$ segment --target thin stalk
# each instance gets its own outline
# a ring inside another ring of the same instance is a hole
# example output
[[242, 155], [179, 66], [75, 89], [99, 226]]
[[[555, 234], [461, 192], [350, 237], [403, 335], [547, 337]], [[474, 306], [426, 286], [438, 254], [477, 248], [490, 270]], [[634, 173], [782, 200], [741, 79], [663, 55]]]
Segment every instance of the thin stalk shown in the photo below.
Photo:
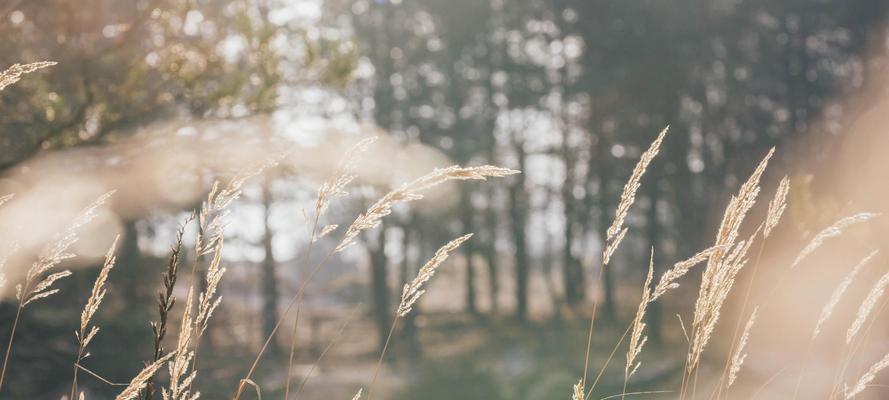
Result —
[[288, 314], [297, 303], [301, 301], [304, 294], [307, 283], [315, 276], [325, 264], [330, 257], [335, 253], [336, 249], [334, 248], [321, 260], [312, 269], [306, 279], [300, 286], [297, 293], [292, 297], [282, 316], [278, 320], [270, 334], [269, 334], [245, 377], [240, 382], [233, 396], [233, 400], [238, 400], [245, 390], [247, 382], [250, 380], [271, 341], [284, 321], [284, 317]]
[[625, 331], [617, 343], [612, 350], [609, 356], [601, 368], [587, 394], [585, 400], [589, 399], [601, 377], [602, 377], [604, 373], [623, 341], [629, 333], [633, 325], [631, 323]]
[[596, 318], [599, 302], [599, 298], [596, 293], [601, 283], [603, 272], [606, 266], [604, 258], [596, 278], [594, 285], [594, 297], [593, 309], [591, 315], [586, 348], [584, 366], [583, 374], [581, 380], [584, 387], [586, 386], [586, 379], [588, 371], [589, 362], [591, 351], [592, 340], [595, 320]]
[[[3, 363], [2, 368], [0, 371], [0, 391], [1, 393], [8, 365], [9, 357], [11, 352], [16, 331], [17, 327], [23, 309], [23, 305], [20, 299], [19, 303], [14, 321], [11, 331], [10, 336], [8, 340], [6, 352]], [[22, 293], [29, 293], [25, 290], [22, 290]]]
[[396, 315], [391, 326], [386, 340], [375, 369], [372, 381], [368, 388], [368, 395], [367, 400], [372, 400], [373, 396], [374, 388], [386, 353], [400, 317], [399, 315]]
[[353, 309], [348, 318], [343, 324], [316, 360], [306, 375], [302, 380], [295, 394], [297, 398], [302, 391], [314, 371], [319, 365], [322, 360], [343, 333], [348, 325], [352, 322], [360, 306], [360, 304]]
[[288, 400], [289, 396], [292, 373], [293, 362], [295, 350], [297, 330], [301, 308], [302, 307], [297, 307], [297, 309], [292, 331], [290, 344], [288, 365], [287, 372], [287, 377], [285, 387], [284, 400]]
[[[738, 338], [744, 318], [746, 314], [749, 301], [752, 290], [755, 283], [762, 255], [764, 251], [766, 241], [764, 238], [760, 242], [759, 250], [754, 264], [752, 270], [752, 275], [749, 283], [747, 286], [742, 305], [733, 333], [729, 350], [729, 354], [727, 358], [716, 389], [715, 388], [716, 398], [719, 399], [723, 393], [723, 386], [727, 377], [733, 355], [736, 349]], [[726, 387], [726, 391], [729, 389]]]

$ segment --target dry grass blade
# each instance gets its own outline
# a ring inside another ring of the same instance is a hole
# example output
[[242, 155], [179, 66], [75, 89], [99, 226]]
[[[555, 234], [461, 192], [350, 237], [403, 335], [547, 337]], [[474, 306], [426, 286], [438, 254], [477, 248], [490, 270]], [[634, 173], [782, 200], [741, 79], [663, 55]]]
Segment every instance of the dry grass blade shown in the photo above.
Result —
[[850, 344], [872, 312], [878, 302], [884, 294], [889, 283], [889, 272], [887, 272], [874, 284], [866, 297], [860, 306], [856, 315], [856, 318], [848, 329], [846, 337], [846, 343]]
[[[164, 400], [195, 400], [200, 393], [191, 394], [188, 388], [196, 376], [196, 371], [189, 372], [190, 363], [195, 354], [190, 348], [194, 324], [194, 317], [192, 316], [193, 304], [192, 306], [194, 289], [190, 287], [187, 294], [176, 349], [172, 354], [177, 355], [169, 361], [168, 366], [170, 380], [168, 388], [163, 389], [162, 394]], [[169, 358], [169, 356], [163, 358]]]
[[104, 194], [84, 209], [72, 223], [67, 227], [46, 247], [39, 254], [37, 260], [27, 271], [24, 284], [20, 284], [16, 286], [18, 300], [23, 307], [35, 300], [47, 297], [57, 292], [57, 289], [51, 289], [52, 285], [59, 279], [70, 276], [70, 271], [63, 271], [50, 274], [38, 282], [38, 278], [48, 272], [64, 260], [74, 257], [74, 255], [67, 252], [70, 246], [78, 241], [78, 230], [93, 219], [96, 215], [97, 209], [106, 202], [114, 192], [110, 191]]
[[769, 205], [766, 221], [764, 227], [764, 237], [769, 237], [770, 233], [778, 224], [787, 206], [786, 198], [789, 191], [790, 183], [789, 179], [786, 175], [781, 181], [772, 200]]
[[7, 87], [19, 81], [24, 74], [31, 73], [40, 69], [58, 64], [56, 62], [48, 61], [43, 61], [41, 62], [37, 62], [21, 65], [23, 64], [15, 64], [0, 73], [0, 91], [4, 90]]
[[738, 241], [740, 230], [749, 211], [755, 204], [760, 192], [760, 181], [774, 152], [774, 147], [767, 154], [744, 184], [740, 188], [738, 194], [732, 197], [727, 206], [717, 233], [714, 245], [715, 250], [710, 256], [702, 276], [698, 297], [695, 303], [694, 316], [691, 326], [692, 342], [688, 352], [687, 371], [692, 371], [696, 366], [718, 322], [721, 309], [733, 286], [737, 275], [747, 263], [747, 254], [754, 239], [762, 227], [758, 227], [754, 233], [746, 240]]
[[753, 311], [745, 326], [735, 353], [732, 358], [727, 387], [731, 387], [735, 381], [738, 373], [746, 358], [747, 354], [744, 350], [748, 341], [751, 330], [756, 320], [758, 313], [758, 306]]
[[828, 302], [822, 309], [812, 335], [813, 340], [820, 334], [822, 326], [831, 316], [835, 308], [855, 277], [862, 268], [865, 265], [875, 256], [879, 253], [879, 250], [875, 250], [863, 259], [845, 276], [832, 293]]
[[77, 392], [78, 376], [79, 366], [84, 357], [86, 347], [100, 330], [97, 326], [90, 327], [90, 323], [93, 317], [98, 310], [106, 293], [105, 284], [110, 272], [114, 267], [116, 258], [114, 255], [119, 238], [119, 234], [115, 238], [105, 257], [103, 265], [92, 289], [91, 294], [81, 314], [79, 331], [75, 332], [78, 343], [78, 349], [77, 354], [73, 368], [73, 375], [70, 398], [74, 398]]
[[813, 237], [807, 245], [803, 249], [792, 263], [791, 268], [795, 268], [808, 256], [814, 252], [828, 239], [840, 235], [846, 227], [859, 223], [864, 222], [881, 215], [882, 214], [865, 212], [844, 218], [836, 222], [832, 225], [826, 228]]
[[375, 203], [364, 213], [360, 215], [349, 227], [335, 250], [339, 252], [353, 244], [356, 237], [363, 231], [375, 228], [380, 225], [382, 218], [391, 214], [393, 205], [423, 199], [421, 192], [449, 181], [456, 180], [484, 180], [489, 177], [502, 177], [515, 174], [520, 172], [511, 169], [493, 166], [465, 167], [453, 166], [442, 169], [436, 169], [430, 173], [403, 185], [399, 188], [388, 193]]
[[175, 353], [171, 353], [145, 367], [129, 384], [114, 400], [131, 400], [136, 398], [147, 383], [168, 360], [175, 355]]
[[325, 213], [329, 206], [331, 198], [344, 196], [348, 193], [344, 190], [349, 184], [357, 178], [355, 172], [360, 157], [378, 138], [374, 136], [359, 141], [345, 153], [338, 166], [335, 173], [331, 179], [322, 183], [316, 200], [316, 217], [319, 217]]
[[669, 129], [669, 125], [661, 131], [655, 140], [641, 156], [624, 188], [616, 210], [615, 218], [606, 233], [606, 245], [603, 254], [603, 264], [607, 265], [611, 255], [617, 247], [625, 235], [627, 228], [623, 227], [625, 220], [630, 208], [634, 202], [636, 193], [641, 183], [641, 179], [650, 163], [658, 153], [663, 140]]
[[869, 383], [875, 379], [877, 374], [887, 367], [889, 367], [889, 354], [886, 354], [881, 360], [871, 366], [865, 374], [860, 377], [855, 386], [851, 387], [852, 388], [846, 387], [844, 389], [845, 399], [848, 400], [853, 398], [865, 390]]
[[650, 301], [654, 301], [663, 295], [668, 291], [680, 287], [676, 281], [688, 273], [691, 268], [707, 260], [719, 247], [711, 247], [696, 254], [686, 260], [677, 263], [669, 270], [664, 273], [652, 292]]
[[409, 283], [404, 286], [400, 303], [397, 309], [397, 315], [402, 318], [409, 313], [416, 302], [425, 292], [423, 288], [424, 284], [433, 277], [437, 269], [448, 257], [448, 256], [462, 244], [473, 236], [471, 233], [455, 239], [438, 249], [434, 255], [419, 271], [416, 277]]
[[642, 335], [647, 324], [643, 321], [651, 296], [651, 291], [650, 287], [653, 276], [653, 250], [652, 248], [648, 274], [644, 283], [642, 296], [635, 316], [633, 321], [632, 330], [630, 337], [629, 348], [627, 355], [627, 363], [625, 367], [625, 377], [628, 378], [634, 374], [640, 366], [642, 362], [635, 362], [636, 358], [638, 357], [647, 341], [647, 336]]
[[584, 383], [582, 379], [577, 382], [577, 383], [573, 385], [573, 389], [572, 400], [585, 400], [584, 385]]
[[[116, 258], [114, 254], [119, 238], [119, 234], [115, 238], [105, 257], [103, 265], [92, 289], [91, 294], [81, 315], [80, 324], [80, 333], [86, 332], [88, 326], [93, 317], [98, 310], [106, 294], [105, 284], [109, 274], [115, 264]], [[83, 341], [83, 347], [87, 345], [92, 337], [92, 335], [88, 335]]]

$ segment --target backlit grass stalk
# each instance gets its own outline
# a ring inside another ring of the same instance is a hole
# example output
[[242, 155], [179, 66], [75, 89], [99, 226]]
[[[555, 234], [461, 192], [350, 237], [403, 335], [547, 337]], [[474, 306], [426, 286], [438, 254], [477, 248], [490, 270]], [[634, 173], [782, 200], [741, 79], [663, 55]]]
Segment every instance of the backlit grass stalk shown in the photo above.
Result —
[[74, 399], [78, 391], [78, 373], [81, 361], [85, 358], [85, 352], [86, 348], [99, 331], [99, 327], [94, 325], [90, 326], [90, 323], [93, 317], [98, 310], [106, 294], [105, 284], [109, 274], [113, 268], [116, 260], [114, 253], [116, 248], [119, 237], [119, 234], [114, 240], [105, 257], [103, 265], [95, 282], [89, 298], [81, 314], [79, 330], [75, 333], [78, 341], [78, 346], [77, 355], [73, 367], [73, 375], [70, 395], [69, 399]]
[[104, 204], [114, 192], [110, 191], [102, 195], [87, 207], [47, 246], [41, 250], [36, 261], [27, 271], [24, 283], [16, 285], [16, 298], [18, 302], [16, 313], [7, 344], [2, 366], [0, 370], [0, 391], [2, 391], [17, 328], [22, 312], [27, 305], [34, 301], [45, 298], [57, 293], [59, 289], [52, 288], [53, 284], [59, 280], [72, 274], [68, 269], [57, 272], [50, 272], [63, 261], [75, 256], [67, 251], [79, 239], [78, 234], [79, 229], [96, 217], [98, 208]]
[[422, 296], [426, 292], [425, 285], [434, 275], [437, 269], [449, 256], [454, 251], [463, 243], [471, 238], [474, 234], [470, 233], [452, 240], [437, 250], [431, 259], [421, 267], [416, 277], [409, 283], [404, 286], [402, 292], [401, 299], [378, 361], [375, 368], [373, 378], [368, 388], [368, 394], [367, 399], [372, 400], [375, 386], [379, 373], [392, 337], [400, 318], [404, 317], [411, 311], [413, 306]]
[[[615, 218], [605, 233], [606, 238], [603, 252], [601, 265], [595, 281], [595, 287], [598, 288], [601, 282], [604, 269], [609, 262], [612, 255], [622, 241], [629, 229], [623, 225], [632, 205], [635, 201], [635, 196], [641, 184], [641, 180], [648, 166], [658, 153], [661, 145], [669, 129], [668, 125], [659, 134], [646, 151], [642, 154], [624, 188], [615, 213]], [[593, 333], [599, 304], [598, 295], [594, 300], [588, 332], [583, 372], [581, 379], [585, 388], [589, 364]]]
[[382, 218], [390, 214], [394, 205], [422, 199], [422, 192], [450, 181], [475, 180], [485, 180], [489, 177], [501, 177], [519, 173], [519, 171], [493, 166], [486, 165], [477, 167], [466, 167], [454, 166], [442, 169], [437, 169], [386, 194], [353, 222], [344, 234], [338, 245], [326, 254], [310, 271], [299, 287], [296, 294], [291, 298], [282, 316], [276, 323], [271, 332], [266, 338], [261, 348], [244, 378], [239, 383], [233, 396], [233, 400], [238, 400], [245, 389], [246, 381], [251, 378], [264, 354], [284, 320], [284, 316], [288, 315], [295, 305], [300, 302], [305, 292], [307, 285], [333, 255], [344, 250], [354, 243], [355, 238], [362, 232], [380, 226]]

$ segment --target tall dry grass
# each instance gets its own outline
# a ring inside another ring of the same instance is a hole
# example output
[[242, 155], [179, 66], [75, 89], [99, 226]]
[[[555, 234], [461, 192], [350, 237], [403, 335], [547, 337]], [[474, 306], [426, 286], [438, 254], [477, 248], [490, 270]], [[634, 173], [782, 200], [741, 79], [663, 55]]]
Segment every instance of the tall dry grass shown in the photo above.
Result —
[[[115, 399], [154, 399], [158, 390], [164, 400], [197, 400], [201, 395], [195, 388], [199, 370], [197, 362], [202, 337], [223, 298], [217, 293], [226, 271], [222, 256], [229, 207], [239, 198], [247, 181], [275, 165], [277, 158], [237, 173], [226, 185], [215, 183], [200, 208], [180, 226], [165, 270], [161, 278], [163, 288], [157, 299], [158, 319], [152, 322], [152, 357]], [[628, 393], [628, 383], [642, 367], [643, 350], [647, 342], [645, 318], [649, 305], [679, 288], [680, 282], [696, 265], [704, 264], [688, 330], [682, 325], [688, 344], [677, 392], [679, 398], [697, 398], [699, 373], [729, 297], [734, 294], [737, 281], [750, 263], [754, 280], [765, 243], [784, 215], [791, 183], [787, 177], [780, 180], [763, 222], [750, 225], [747, 220], [758, 200], [772, 148], [727, 204], [713, 245], [674, 265], [656, 280], [653, 249], [636, 314], [611, 356], [629, 334], [622, 393], [607, 398], [671, 392], [667, 390]], [[319, 187], [313, 215], [307, 218], [311, 234], [303, 265], [310, 271], [293, 297], [231, 396], [235, 400], [251, 385], [261, 397], [261, 388], [254, 379], [259, 364], [282, 323], [294, 309], [299, 310], [306, 286], [333, 255], [355, 244], [363, 233], [379, 227], [396, 205], [421, 200], [427, 190], [451, 181], [482, 180], [509, 176], [520, 172], [495, 166], [453, 167], [435, 170], [390, 191], [355, 218], [320, 262], [310, 265], [312, 245], [319, 239], [337, 232], [338, 224], [320, 225], [321, 216], [327, 212], [333, 199], [348, 195], [348, 186], [356, 179], [355, 170], [358, 159], [376, 139], [362, 140], [346, 152], [335, 173]], [[59, 292], [54, 283], [72, 274], [59, 266], [73, 255], [67, 251], [78, 239], [78, 230], [95, 217], [97, 210], [111, 197], [111, 192], [102, 195], [44, 247], [23, 279], [16, 287], [18, 304], [0, 373], [0, 394], [13, 349], [18, 322], [26, 306]], [[877, 360], [862, 374], [849, 381], [848, 369], [879, 313], [888, 304], [884, 299], [889, 282], [888, 272], [873, 285], [848, 328], [844, 343], [844, 357], [835, 374], [833, 388], [827, 397], [851, 399], [865, 392], [889, 364], [889, 355]], [[405, 318], [427, 290], [426, 285], [455, 249], [472, 237], [471, 232], [444, 244], [403, 288], [388, 335], [373, 372], [373, 379], [355, 393], [353, 400], [359, 400], [367, 389], [367, 400], [373, 400], [379, 373], [400, 318]], [[657, 155], [668, 130], [664, 128], [642, 155], [623, 189], [612, 224], [603, 235], [605, 240], [599, 277], [630, 230], [625, 224], [646, 170]], [[759, 333], [753, 329], [761, 310], [770, 304], [758, 304], [749, 315], [745, 312], [752, 292], [749, 287], [743, 295], [742, 317], [737, 320], [723, 373], [716, 382], [710, 398], [728, 398], [729, 390], [741, 375], [749, 353], [748, 341]], [[76, 332], [78, 343], [69, 398], [86, 398], [78, 389], [78, 372], [84, 368], [80, 364], [99, 330], [92, 322], [106, 294], [106, 280], [115, 264], [114, 242], [95, 281]], [[177, 286], [182, 286], [180, 262], [185, 226], [196, 219], [195, 255], [186, 288], [173, 350], [166, 351], [164, 344], [175, 307]], [[817, 250], [851, 226], [875, 220], [880, 214], [863, 212], [841, 219], [813, 236], [786, 269], [795, 270]], [[810, 349], [859, 271], [878, 254], [875, 250], [851, 268], [828, 298], [809, 339]], [[586, 385], [598, 301], [594, 302], [582, 375], [571, 391], [572, 400], [588, 400], [607, 365], [603, 366], [592, 385]], [[0, 74], [0, 90], [17, 81], [24, 75], [53, 64], [15, 65]], [[293, 342], [284, 399], [289, 397]], [[752, 257], [750, 250], [755, 242], [760, 243], [758, 256]], [[168, 371], [165, 383], [156, 376], [163, 367]], [[0, 206], [11, 197], [0, 197]], [[296, 391], [297, 397], [305, 383], [305, 379]], [[194, 285], [203, 280], [200, 292]], [[805, 369], [801, 369], [798, 376], [801, 382]]]

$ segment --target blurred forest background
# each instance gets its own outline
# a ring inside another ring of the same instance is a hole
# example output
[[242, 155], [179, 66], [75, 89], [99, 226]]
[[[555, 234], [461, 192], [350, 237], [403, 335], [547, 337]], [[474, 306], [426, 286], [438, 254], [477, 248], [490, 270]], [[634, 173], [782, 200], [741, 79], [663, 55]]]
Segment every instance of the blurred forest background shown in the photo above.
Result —
[[[76, 342], [71, 334], [109, 243], [120, 232], [119, 267], [111, 274], [107, 303], [98, 315], [102, 331], [84, 365], [111, 382], [127, 382], [151, 356], [155, 300], [178, 225], [199, 205], [213, 181], [291, 148], [279, 166], [250, 181], [233, 211], [223, 262], [230, 269], [222, 288], [223, 304], [203, 340], [198, 386], [208, 399], [228, 396], [279, 317], [301, 282], [307, 264], [301, 260], [309, 241], [303, 210], [312, 208], [318, 185], [352, 142], [373, 135], [381, 137], [366, 156], [354, 194], [336, 205], [327, 222], [346, 224], [388, 189], [440, 166], [493, 164], [525, 171], [507, 179], [452, 185], [395, 214], [328, 265], [311, 285], [301, 308], [294, 373], [300, 381], [329, 344], [333, 343], [300, 397], [307, 399], [348, 398], [368, 380], [391, 322], [401, 288], [441, 244], [463, 232], [477, 233], [442, 270], [427, 296], [401, 326], [382, 377], [388, 399], [566, 399], [583, 368], [586, 328], [593, 298], [601, 301], [603, 337], [594, 339], [594, 365], [600, 365], [634, 311], [652, 247], [658, 271], [708, 246], [726, 201], [771, 146], [778, 149], [766, 183], [788, 174], [793, 182], [788, 220], [779, 227], [796, 241], [834, 220], [847, 203], [834, 167], [863, 118], [872, 118], [886, 88], [889, 3], [883, 0], [352, 0], [0, 0], [0, 67], [49, 59], [59, 64], [32, 74], [0, 94], [0, 192], [18, 196], [0, 210], [3, 245], [17, 241], [19, 262], [26, 266], [47, 236], [77, 210], [109, 188], [117, 190], [111, 206], [76, 247], [80, 267], [56, 295], [23, 317], [5, 399], [60, 398], [67, 390]], [[624, 183], [642, 151], [667, 124], [671, 133], [646, 176], [628, 223], [632, 231], [595, 287], [603, 239]], [[641, 379], [654, 383], [674, 379], [685, 348], [675, 315], [694, 298], [677, 296], [648, 310], [652, 367]], [[256, 377], [268, 399], [283, 390], [291, 332], [284, 328]], [[5, 339], [15, 312], [12, 271], [0, 311], [0, 335]], [[80, 386], [97, 400], [116, 392], [109, 384], [85, 375]], [[620, 378], [602, 385], [603, 396], [620, 390]], [[865, 143], [888, 136], [878, 129], [866, 131]]]

